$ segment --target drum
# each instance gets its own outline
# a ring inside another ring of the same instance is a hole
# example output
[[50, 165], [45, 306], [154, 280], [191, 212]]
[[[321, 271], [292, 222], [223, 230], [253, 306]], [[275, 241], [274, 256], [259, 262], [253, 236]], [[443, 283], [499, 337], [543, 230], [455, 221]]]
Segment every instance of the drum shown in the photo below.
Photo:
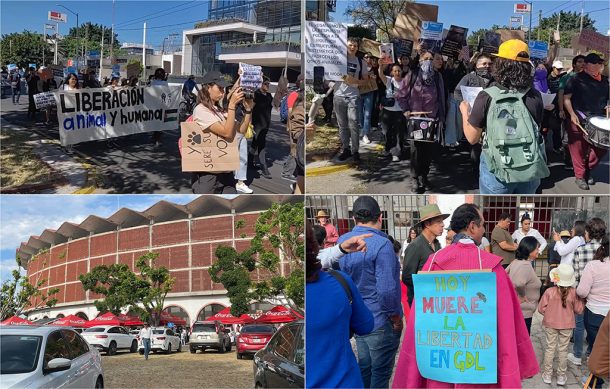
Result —
[[439, 123], [437, 119], [435, 119], [424, 117], [414, 117], [409, 117], [407, 121], [408, 139], [418, 141], [434, 142], [438, 142], [438, 135]]
[[585, 138], [588, 142], [597, 147], [606, 149], [610, 149], [610, 119], [602, 116], [594, 116], [586, 119], [584, 126], [585, 134]]

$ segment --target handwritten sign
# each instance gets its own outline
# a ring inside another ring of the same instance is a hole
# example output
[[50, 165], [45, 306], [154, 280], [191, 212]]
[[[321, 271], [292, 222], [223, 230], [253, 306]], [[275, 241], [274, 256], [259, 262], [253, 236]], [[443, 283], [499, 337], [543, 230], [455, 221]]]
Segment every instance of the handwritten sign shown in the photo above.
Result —
[[496, 275], [492, 272], [472, 272], [464, 273], [442, 272], [421, 272], [413, 276], [415, 298], [413, 308], [416, 309], [415, 320], [416, 356], [418, 368], [423, 377], [447, 383], [483, 384], [497, 383], [497, 302]]
[[531, 58], [546, 59], [548, 55], [548, 43], [543, 41], [530, 41], [528, 45], [529, 46], [530, 56]]
[[307, 21], [305, 30], [306, 48], [306, 61], [305, 65], [306, 75], [306, 79], [313, 80], [314, 76], [314, 67], [319, 66], [324, 67], [324, 79], [330, 81], [342, 81], [342, 77], [347, 73], [347, 26], [339, 23], [311, 21]]
[[56, 104], [54, 92], [43, 92], [41, 93], [33, 95], [34, 99], [35, 105], [37, 109], [43, 109], [51, 106], [55, 106]]
[[239, 63], [239, 67], [241, 71], [240, 82], [240, 86], [244, 88], [259, 89], [262, 85], [263, 80], [262, 75], [262, 66], [256, 66], [243, 63]]
[[134, 88], [128, 87], [116, 89], [108, 88], [101, 88], [81, 89], [77, 91], [55, 91], [61, 145], [65, 146], [88, 141], [105, 139], [143, 132], [171, 130], [177, 128], [178, 118], [178, 108], [181, 98], [181, 86], [166, 86], [138, 87]]
[[236, 136], [230, 141], [202, 128], [197, 122], [181, 122], [181, 136], [182, 172], [221, 172], [234, 171], [239, 169], [239, 162], [238, 141]]

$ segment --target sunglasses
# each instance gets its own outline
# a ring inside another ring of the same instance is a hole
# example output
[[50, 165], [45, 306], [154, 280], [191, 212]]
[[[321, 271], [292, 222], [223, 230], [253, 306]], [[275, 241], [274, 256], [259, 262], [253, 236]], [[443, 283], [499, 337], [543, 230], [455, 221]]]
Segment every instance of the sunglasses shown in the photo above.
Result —
[[264, 82], [263, 85], [270, 85], [270, 82]]

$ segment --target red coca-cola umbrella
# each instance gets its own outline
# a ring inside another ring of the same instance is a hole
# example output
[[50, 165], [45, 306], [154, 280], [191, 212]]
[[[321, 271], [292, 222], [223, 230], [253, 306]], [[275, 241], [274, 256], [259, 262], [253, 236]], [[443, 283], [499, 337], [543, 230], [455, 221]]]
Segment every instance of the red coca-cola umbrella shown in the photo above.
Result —
[[110, 311], [99, 316], [92, 320], [86, 322], [85, 327], [89, 328], [94, 326], [107, 325], [121, 326], [124, 325], [124, 320], [122, 320], [112, 313]]
[[70, 315], [63, 318], [58, 319], [50, 323], [48, 323], [48, 325], [57, 326], [68, 326], [78, 328], [84, 328], [86, 324], [87, 321], [77, 316], [74, 315]]
[[118, 319], [123, 321], [124, 322], [123, 326], [140, 326], [145, 324], [141, 321], [139, 317], [135, 316], [131, 316], [124, 314], [118, 315]]
[[258, 323], [283, 323], [290, 322], [304, 318], [299, 313], [293, 310], [280, 305], [279, 305], [266, 312], [262, 315], [255, 321]]
[[0, 325], [30, 325], [34, 324], [31, 321], [17, 317], [18, 316], [13, 316], [1, 322]]
[[186, 325], [186, 320], [180, 317], [171, 314], [166, 312], [162, 312], [160, 316], [160, 324], [174, 323], [175, 325], [179, 325], [181, 326]]
[[227, 307], [214, 315], [207, 318], [206, 320], [217, 320], [224, 324], [248, 324], [254, 322], [255, 320], [247, 314], [243, 314], [238, 317], [233, 316], [230, 312], [230, 307]]

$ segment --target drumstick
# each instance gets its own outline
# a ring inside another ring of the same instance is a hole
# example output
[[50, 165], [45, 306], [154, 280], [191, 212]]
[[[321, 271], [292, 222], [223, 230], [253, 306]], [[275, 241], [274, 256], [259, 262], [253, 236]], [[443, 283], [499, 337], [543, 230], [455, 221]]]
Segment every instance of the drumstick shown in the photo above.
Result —
[[589, 137], [589, 135], [587, 131], [579, 124], [576, 124], [579, 129], [588, 137]]
[[419, 115], [428, 114], [432, 113], [432, 111], [428, 112], [410, 112], [410, 115]]

